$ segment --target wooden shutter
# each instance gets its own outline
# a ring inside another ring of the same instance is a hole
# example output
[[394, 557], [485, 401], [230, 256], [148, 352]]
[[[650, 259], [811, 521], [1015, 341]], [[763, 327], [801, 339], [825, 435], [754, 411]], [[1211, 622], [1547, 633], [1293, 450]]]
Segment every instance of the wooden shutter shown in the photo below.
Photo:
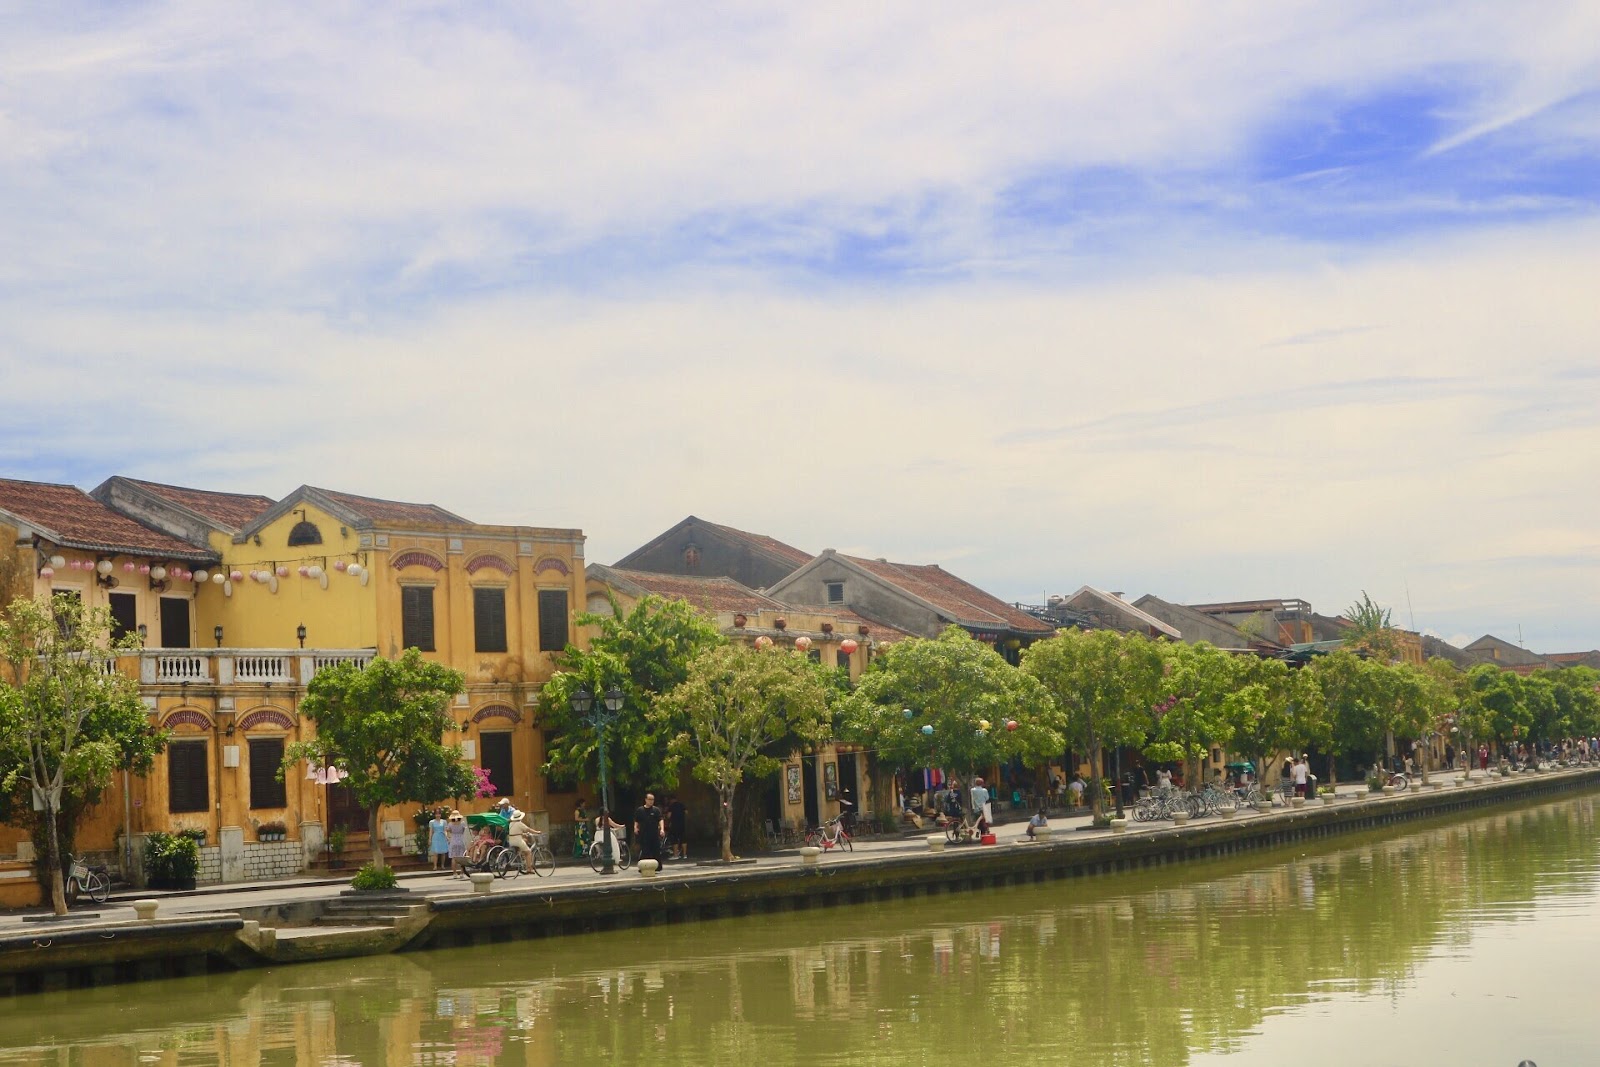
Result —
[[272, 737], [268, 738], [253, 738], [248, 740], [249, 762], [250, 804], [251, 809], [277, 809], [287, 807], [286, 796], [286, 781], [278, 779], [278, 775], [285, 749], [284, 738]]
[[539, 626], [539, 650], [545, 652], [559, 652], [565, 649], [569, 639], [568, 596], [566, 589], [554, 590], [540, 590], [538, 594]]
[[415, 647], [421, 651], [435, 651], [434, 590], [432, 586], [404, 586], [402, 590], [402, 643], [405, 648]]
[[475, 652], [507, 652], [505, 598], [505, 590], [501, 588], [474, 588]]
[[163, 648], [191, 648], [190, 603], [187, 599], [170, 597], [162, 597], [159, 602], [161, 643]]
[[113, 640], [119, 640], [126, 635], [137, 631], [137, 598], [133, 593], [112, 593], [108, 595], [113, 624], [112, 635]]
[[484, 732], [479, 734], [480, 746], [480, 764], [487, 773], [495, 788], [495, 797], [510, 796], [514, 793], [514, 774], [512, 734], [508, 732]]
[[205, 812], [209, 810], [208, 747], [206, 741], [175, 741], [168, 744], [168, 780], [169, 794], [168, 809], [170, 813]]

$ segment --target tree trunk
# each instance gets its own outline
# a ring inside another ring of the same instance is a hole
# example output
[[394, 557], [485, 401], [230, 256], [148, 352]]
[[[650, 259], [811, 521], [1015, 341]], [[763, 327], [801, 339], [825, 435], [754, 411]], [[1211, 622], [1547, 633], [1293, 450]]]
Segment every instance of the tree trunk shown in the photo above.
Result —
[[50, 879], [49, 886], [51, 906], [55, 916], [65, 916], [68, 912], [65, 891], [65, 880], [63, 876], [58, 832], [55, 808], [51, 804], [47, 796], [44, 813], [48, 828], [47, 841], [47, 857]]
[[370, 859], [371, 866], [376, 870], [382, 870], [386, 865], [383, 850], [383, 839], [379, 830], [380, 824], [378, 820], [380, 805], [374, 804], [369, 807], [369, 817], [368, 821], [369, 829]]
[[732, 809], [733, 789], [718, 786], [717, 791], [719, 802], [718, 822], [721, 850], [721, 857], [724, 862], [732, 862], [734, 858], [732, 847]]

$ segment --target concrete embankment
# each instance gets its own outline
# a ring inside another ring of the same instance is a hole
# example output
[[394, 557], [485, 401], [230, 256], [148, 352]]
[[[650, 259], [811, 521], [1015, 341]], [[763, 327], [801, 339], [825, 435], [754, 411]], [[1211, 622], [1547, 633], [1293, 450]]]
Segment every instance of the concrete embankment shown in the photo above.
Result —
[[494, 883], [488, 894], [466, 893], [454, 882], [444, 895], [402, 894], [358, 900], [313, 900], [221, 914], [135, 922], [104, 922], [89, 918], [8, 926], [0, 936], [0, 994], [15, 994], [235, 968], [557, 936], [618, 928], [786, 911], [1087, 876], [1225, 855], [1600, 787], [1600, 768], [1521, 775], [1493, 782], [1389, 796], [1360, 794], [1337, 802], [1205, 820], [1178, 828], [1165, 823], [1137, 826], [1129, 833], [1059, 831], [1047, 841], [925, 851], [917, 840], [896, 847], [825, 856], [817, 866], [802, 865], [791, 855], [747, 865], [677, 868], [649, 881], [630, 871], [602, 884], [523, 880]]

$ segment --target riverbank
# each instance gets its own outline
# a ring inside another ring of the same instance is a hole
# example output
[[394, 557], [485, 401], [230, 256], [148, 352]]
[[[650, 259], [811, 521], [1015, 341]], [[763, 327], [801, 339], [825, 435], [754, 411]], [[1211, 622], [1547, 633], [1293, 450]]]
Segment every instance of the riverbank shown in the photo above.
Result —
[[565, 867], [552, 878], [495, 882], [486, 896], [446, 876], [407, 877], [399, 894], [350, 894], [342, 882], [278, 884], [162, 898], [154, 920], [138, 921], [126, 899], [59, 921], [26, 914], [0, 917], [0, 993], [15, 994], [302, 961], [561, 936], [589, 931], [806, 909], [1096, 875], [1262, 848], [1571, 791], [1600, 789], [1600, 768], [1537, 773], [1393, 796], [1350, 792], [1337, 802], [1203, 820], [1186, 826], [1135, 823], [1123, 834], [1076, 829], [1086, 820], [1056, 820], [1050, 841], [1028, 842], [1020, 825], [1002, 828], [998, 846], [963, 846], [932, 853], [923, 837], [865, 842], [852, 854], [825, 854], [814, 867], [791, 850], [735, 865], [673, 865], [652, 881], [632, 871], [606, 878]]

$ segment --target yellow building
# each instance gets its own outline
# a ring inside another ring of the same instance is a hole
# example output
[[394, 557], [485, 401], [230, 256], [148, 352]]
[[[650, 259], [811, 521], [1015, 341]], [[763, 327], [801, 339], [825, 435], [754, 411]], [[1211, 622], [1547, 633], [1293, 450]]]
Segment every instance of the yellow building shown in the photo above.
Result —
[[[79, 845], [137, 861], [137, 849], [116, 847], [118, 833], [132, 842], [155, 829], [204, 831], [201, 880], [232, 881], [296, 872], [320, 856], [329, 830], [343, 829], [352, 852], [374, 831], [398, 851], [410, 844], [415, 805], [381, 813], [379, 827], [369, 827], [343, 787], [320, 785], [292, 772], [280, 783], [275, 777], [285, 744], [311, 736], [298, 706], [315, 671], [333, 662], [397, 655], [408, 646], [464, 673], [467, 683], [453, 710], [465, 754], [538, 822], [545, 820], [544, 747], [533, 718], [533, 701], [569, 638], [572, 607], [582, 593], [583, 535], [579, 530], [477, 524], [433, 505], [398, 502], [303, 486], [281, 501], [113, 478], [88, 495], [70, 486], [0, 480], [0, 521], [23, 594], [76, 593], [87, 605], [108, 605], [120, 629], [142, 634], [146, 651], [119, 664], [137, 679], [154, 724], [172, 732], [172, 742], [148, 779], [132, 782], [87, 819]], [[0, 835], [0, 853], [22, 843]]]
[[[590, 614], [609, 615], [611, 595], [625, 611], [647, 595], [684, 601], [709, 616], [728, 639], [752, 644], [763, 637], [779, 647], [799, 648], [821, 664], [847, 669], [852, 680], [857, 679], [877, 650], [907, 634], [845, 610], [834, 611], [788, 604], [746, 587], [732, 578], [676, 575], [591, 564], [586, 570], [586, 603]], [[795, 754], [786, 761], [775, 786], [761, 800], [764, 820], [776, 827], [815, 826], [839, 814], [839, 795], [848, 788], [863, 813], [892, 810], [888, 787], [875, 779], [872, 756], [859, 745], [831, 742], [813, 751]]]

